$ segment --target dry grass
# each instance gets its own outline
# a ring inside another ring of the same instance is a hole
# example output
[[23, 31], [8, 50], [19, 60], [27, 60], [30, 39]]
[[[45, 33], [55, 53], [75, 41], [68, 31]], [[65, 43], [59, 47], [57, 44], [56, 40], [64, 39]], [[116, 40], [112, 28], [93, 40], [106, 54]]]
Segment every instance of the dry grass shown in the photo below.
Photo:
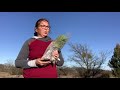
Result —
[[21, 75], [12, 75], [7, 72], [0, 72], [0, 78], [23, 78], [23, 76]]

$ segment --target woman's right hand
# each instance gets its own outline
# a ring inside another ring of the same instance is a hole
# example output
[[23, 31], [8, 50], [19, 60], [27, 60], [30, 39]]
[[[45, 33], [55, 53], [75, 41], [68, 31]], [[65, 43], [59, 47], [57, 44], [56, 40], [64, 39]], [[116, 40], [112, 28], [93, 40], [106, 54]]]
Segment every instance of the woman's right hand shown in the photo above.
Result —
[[45, 66], [51, 63], [50, 60], [46, 61], [43, 60], [45, 59], [40, 58], [36, 59], [36, 62], [35, 62], [37, 66]]

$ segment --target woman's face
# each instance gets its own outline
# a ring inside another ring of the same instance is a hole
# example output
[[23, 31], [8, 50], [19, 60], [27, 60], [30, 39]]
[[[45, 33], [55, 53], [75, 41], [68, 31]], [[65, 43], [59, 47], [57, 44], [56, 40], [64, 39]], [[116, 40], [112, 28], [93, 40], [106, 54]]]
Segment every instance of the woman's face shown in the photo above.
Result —
[[41, 21], [37, 28], [36, 27], [36, 31], [38, 35], [38, 37], [41, 36], [39, 37], [43, 37], [47, 36], [50, 30], [50, 27], [48, 22], [46, 21]]

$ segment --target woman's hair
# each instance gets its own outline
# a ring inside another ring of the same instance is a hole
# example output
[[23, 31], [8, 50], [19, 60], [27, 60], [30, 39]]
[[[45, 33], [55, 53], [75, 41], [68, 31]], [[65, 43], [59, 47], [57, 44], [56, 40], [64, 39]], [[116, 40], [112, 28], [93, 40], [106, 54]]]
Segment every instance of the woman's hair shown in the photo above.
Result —
[[[42, 21], [47, 21], [48, 23], [49, 24], [50, 24], [48, 20], [46, 18], [42, 18], [38, 20], [37, 21], [35, 25], [35, 29], [39, 26]], [[34, 35], [35, 36], [37, 36], [37, 32], [35, 30]]]

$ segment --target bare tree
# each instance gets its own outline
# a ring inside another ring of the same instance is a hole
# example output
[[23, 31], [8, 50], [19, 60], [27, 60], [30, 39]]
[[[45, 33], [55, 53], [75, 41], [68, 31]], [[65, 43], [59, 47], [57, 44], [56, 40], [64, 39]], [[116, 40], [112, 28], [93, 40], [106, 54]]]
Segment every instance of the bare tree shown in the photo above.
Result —
[[4, 71], [7, 72], [12, 75], [21, 75], [22, 73], [22, 69], [20, 68], [16, 68], [14, 64], [13, 60], [7, 60], [7, 61], [4, 65]]
[[71, 43], [69, 44], [71, 48], [72, 53], [73, 51], [73, 56], [68, 58], [70, 59], [69, 60], [75, 61], [76, 63], [80, 65], [81, 68], [84, 68], [84, 73], [83, 74], [84, 78], [90, 77], [94, 77], [101, 72], [101, 67], [104, 63], [106, 60], [108, 52], [100, 52], [100, 56], [95, 55], [92, 51], [92, 49], [91, 51], [87, 45], [77, 44], [73, 44]]

